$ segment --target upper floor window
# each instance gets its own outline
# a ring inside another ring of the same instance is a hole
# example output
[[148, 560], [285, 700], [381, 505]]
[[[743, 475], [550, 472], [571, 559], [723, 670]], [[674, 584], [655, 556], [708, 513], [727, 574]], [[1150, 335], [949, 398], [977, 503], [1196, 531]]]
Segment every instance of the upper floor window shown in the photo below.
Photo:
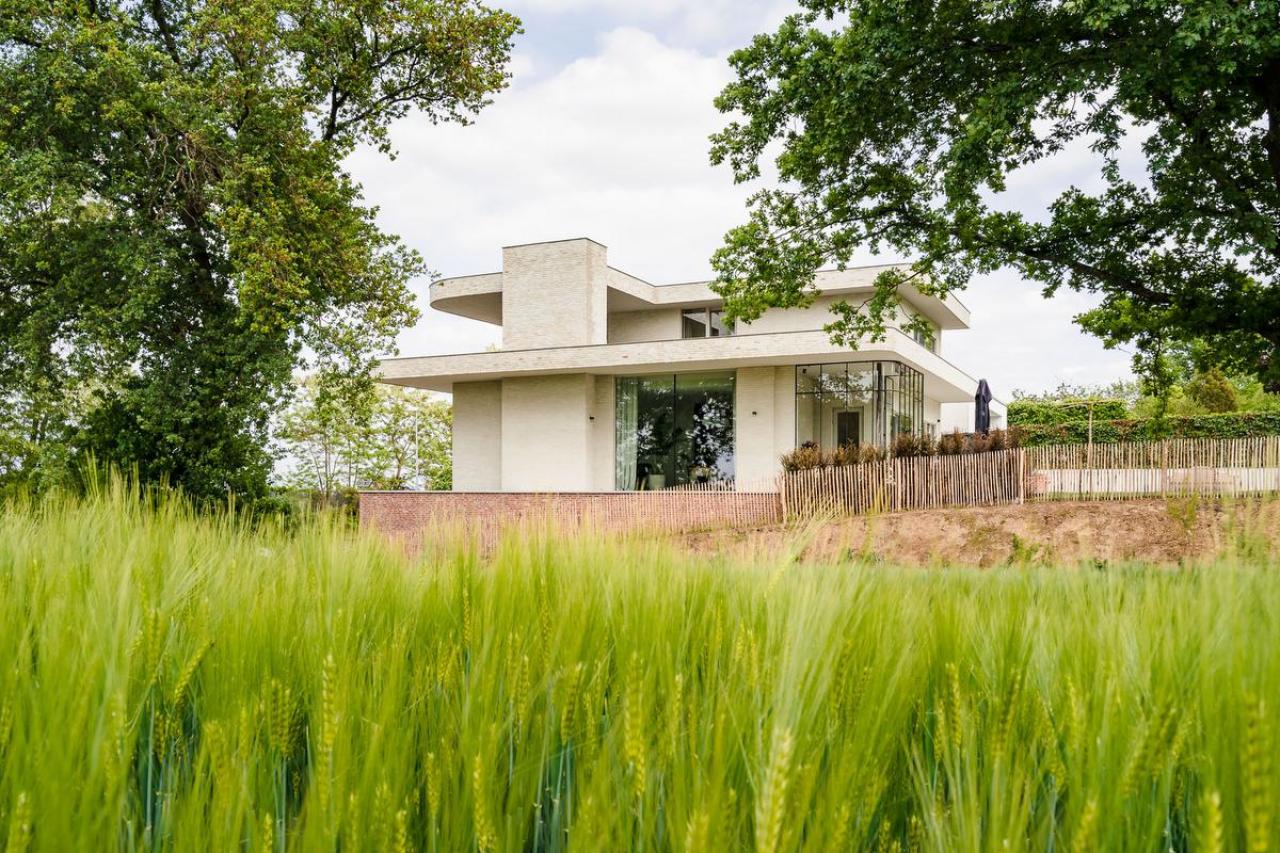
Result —
[[698, 309], [687, 309], [682, 312], [682, 338], [693, 338], [719, 337], [732, 335], [733, 331], [732, 325], [724, 321], [721, 309], [700, 308]]
[[913, 332], [913, 336], [916, 342], [932, 352], [936, 352], [936, 337], [932, 330], [928, 331], [917, 329]]

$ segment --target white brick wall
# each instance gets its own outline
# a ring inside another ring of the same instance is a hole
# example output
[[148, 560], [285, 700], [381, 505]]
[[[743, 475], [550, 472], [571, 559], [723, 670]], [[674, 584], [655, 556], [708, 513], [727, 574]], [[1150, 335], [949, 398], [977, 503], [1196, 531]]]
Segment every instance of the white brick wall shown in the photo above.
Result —
[[[830, 311], [832, 305], [844, 300], [852, 306], [860, 305], [867, 297], [859, 294], [841, 296], [819, 296], [808, 308], [776, 309], [767, 311], [753, 323], [740, 326], [740, 333], [751, 334], [804, 331], [821, 329], [836, 318]], [[905, 302], [898, 310], [889, 324], [902, 328], [918, 312]], [[942, 332], [932, 323], [935, 337], [935, 352], [941, 354]], [[679, 337], [678, 326], [674, 336]], [[660, 338], [652, 337], [647, 340], [656, 340]]]
[[591, 424], [592, 435], [591, 444], [593, 488], [602, 491], [612, 491], [616, 484], [615, 470], [616, 424], [615, 400], [616, 396], [616, 377], [609, 375], [589, 377], [594, 380], [594, 403]]
[[501, 488], [505, 491], [590, 491], [594, 486], [593, 469], [596, 455], [591, 452], [593, 434], [590, 416], [594, 408], [594, 377], [583, 373], [522, 378], [507, 378], [502, 381], [502, 467]]
[[860, 304], [866, 297], [861, 295], [850, 295], [846, 296], [818, 296], [813, 304], [806, 308], [776, 309], [766, 311], [761, 317], [748, 325], [741, 326], [739, 332], [747, 334], [805, 331], [820, 329], [835, 318], [830, 312], [831, 305], [842, 300], [854, 305]]
[[504, 349], [524, 349], [606, 343], [608, 326], [607, 307], [607, 287], [608, 273], [605, 248], [591, 240], [578, 239], [510, 247], [503, 249], [502, 313]]
[[942, 427], [941, 422], [941, 405], [938, 401], [930, 399], [926, 397], [924, 401], [923, 415], [927, 431], [931, 427], [935, 438], [940, 436]]
[[735, 411], [736, 479], [744, 484], [753, 484], [774, 474], [775, 422], [775, 367], [740, 368], [737, 372], [735, 387], [736, 399]]
[[775, 463], [781, 455], [796, 448], [795, 373], [794, 365], [776, 367], [774, 379], [775, 398], [774, 421], [774, 432], [775, 442], [773, 450]]
[[456, 383], [453, 389], [453, 486], [455, 491], [491, 491], [501, 489], [502, 454], [502, 385], [500, 381]]
[[661, 309], [611, 313], [609, 317], [608, 343], [629, 343], [676, 339], [681, 337], [681, 313], [679, 308], [666, 308]]

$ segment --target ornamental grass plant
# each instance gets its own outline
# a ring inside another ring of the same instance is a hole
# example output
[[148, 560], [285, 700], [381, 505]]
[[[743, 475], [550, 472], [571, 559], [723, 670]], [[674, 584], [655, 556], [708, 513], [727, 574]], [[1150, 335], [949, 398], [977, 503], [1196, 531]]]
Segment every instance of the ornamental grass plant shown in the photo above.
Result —
[[441, 530], [415, 555], [321, 517], [289, 528], [191, 512], [181, 500], [143, 500], [118, 481], [87, 498], [11, 505], [0, 519], [0, 834], [8, 850], [506, 850], [1261, 850], [1276, 842], [1280, 816], [1276, 710], [1280, 702], [1280, 573], [1274, 546], [1244, 511], [1220, 560], [1176, 571], [1136, 566], [906, 570], [861, 564], [700, 558], [648, 538], [562, 535], [548, 525], [526, 525], [488, 548]]

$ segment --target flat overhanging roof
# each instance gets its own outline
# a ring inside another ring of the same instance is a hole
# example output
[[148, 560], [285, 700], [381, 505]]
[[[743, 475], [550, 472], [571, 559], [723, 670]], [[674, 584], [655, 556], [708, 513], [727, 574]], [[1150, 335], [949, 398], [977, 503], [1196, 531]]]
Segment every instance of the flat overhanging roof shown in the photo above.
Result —
[[[621, 312], [670, 307], [702, 307], [719, 305], [722, 301], [706, 281], [663, 285], [654, 285], [610, 266], [607, 287], [610, 312]], [[445, 312], [494, 324], [502, 324], [502, 299], [503, 273], [493, 273], [440, 279], [430, 285], [429, 298], [432, 307]], [[871, 295], [875, 279], [881, 272], [903, 265], [880, 265], [818, 272], [815, 278], [815, 290], [822, 295], [846, 296]], [[944, 330], [969, 328], [970, 315], [968, 309], [954, 296], [940, 298], [922, 293], [913, 286], [902, 286], [902, 293], [909, 303]]]
[[886, 360], [905, 363], [923, 373], [926, 397], [943, 402], [972, 402], [978, 381], [896, 329], [889, 331], [886, 340], [853, 350], [835, 345], [824, 330], [738, 335], [715, 338], [700, 338], [518, 350], [389, 359], [379, 363], [378, 378], [384, 383], [449, 392], [455, 383], [488, 381], [515, 377], [578, 373], [617, 375], [732, 369], [741, 367]]

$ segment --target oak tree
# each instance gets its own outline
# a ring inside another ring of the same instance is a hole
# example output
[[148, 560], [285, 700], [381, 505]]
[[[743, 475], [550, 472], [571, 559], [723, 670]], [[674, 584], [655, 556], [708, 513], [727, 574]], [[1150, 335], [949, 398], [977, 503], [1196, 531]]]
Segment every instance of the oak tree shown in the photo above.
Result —
[[394, 334], [416, 316], [407, 280], [423, 271], [422, 259], [380, 228], [343, 162], [358, 145], [373, 145], [390, 155], [390, 123], [413, 112], [430, 122], [466, 122], [503, 86], [517, 18], [471, 0], [0, 0], [0, 411], [12, 458], [0, 462], [8, 477], [39, 470], [52, 459], [91, 453], [151, 481], [166, 479], [200, 498], [263, 494], [271, 464], [267, 443], [271, 415], [287, 396], [295, 369], [306, 367], [357, 378], [367, 376], [375, 353], [392, 349]]
[[[766, 161], [776, 162], [778, 185], [754, 194], [746, 223], [730, 232], [713, 260], [729, 314], [749, 321], [767, 307], [807, 304], [815, 270], [826, 264], [846, 265], [858, 249], [914, 257], [909, 270], [884, 272], [866, 305], [838, 305], [829, 330], [839, 342], [885, 336], [899, 286], [906, 282], [938, 295], [960, 290], [975, 275], [1010, 266], [1051, 294], [1064, 287], [1099, 295], [1099, 305], [1076, 319], [1110, 345], [1131, 342], [1149, 365], [1165, 347], [1198, 340], [1210, 343], [1224, 369], [1248, 372], [1280, 388], [1280, 3], [1215, 0], [946, 0], [803, 0], [804, 10], [730, 57], [737, 78], [722, 91], [717, 105], [736, 117], [713, 139], [712, 158], [744, 181], [758, 178]], [[1096, 184], [1058, 187], [1046, 207], [1019, 211], [1006, 194], [1011, 177], [1034, 170], [1051, 182], [1057, 156], [1084, 153], [1097, 159]]]

